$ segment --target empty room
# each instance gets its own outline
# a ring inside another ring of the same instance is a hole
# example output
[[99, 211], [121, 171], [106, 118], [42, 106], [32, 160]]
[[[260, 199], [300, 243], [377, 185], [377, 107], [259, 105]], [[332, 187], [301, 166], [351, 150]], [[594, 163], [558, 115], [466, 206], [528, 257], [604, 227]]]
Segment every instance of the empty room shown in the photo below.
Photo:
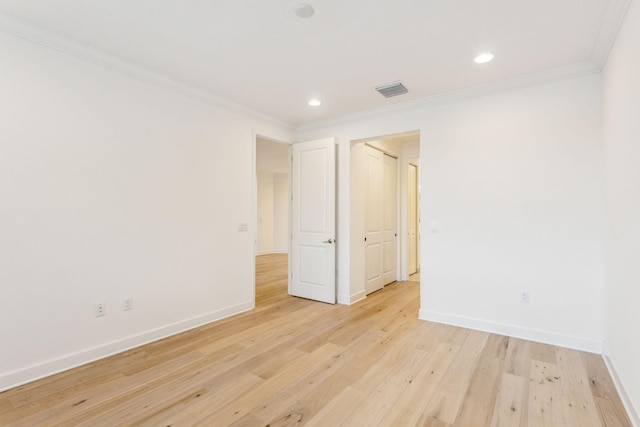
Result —
[[188, 0], [184, 1], [0, 0], [0, 426], [499, 426], [640, 426], [640, 49], [640, 0], [438, 1]]

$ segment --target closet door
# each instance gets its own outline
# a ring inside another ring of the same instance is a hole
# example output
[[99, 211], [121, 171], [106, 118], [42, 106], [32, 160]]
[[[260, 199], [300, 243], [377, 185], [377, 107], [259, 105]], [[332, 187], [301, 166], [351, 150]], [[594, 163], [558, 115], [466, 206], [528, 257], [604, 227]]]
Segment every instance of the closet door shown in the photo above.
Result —
[[366, 202], [365, 217], [366, 225], [365, 248], [365, 289], [367, 294], [377, 291], [386, 285], [396, 280], [397, 268], [397, 159], [367, 145], [366, 150]]
[[383, 279], [383, 212], [382, 208], [383, 200], [383, 153], [368, 146], [366, 148], [366, 177], [365, 224], [366, 235], [365, 236], [365, 289], [367, 294], [371, 293], [383, 288], [384, 284]]

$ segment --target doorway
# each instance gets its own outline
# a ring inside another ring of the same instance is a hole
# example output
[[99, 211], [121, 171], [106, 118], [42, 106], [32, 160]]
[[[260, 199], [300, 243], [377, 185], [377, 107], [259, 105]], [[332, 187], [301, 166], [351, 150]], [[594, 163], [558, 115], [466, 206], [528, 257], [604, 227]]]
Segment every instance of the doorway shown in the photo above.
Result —
[[256, 191], [255, 198], [256, 202], [255, 217], [255, 296], [256, 306], [260, 306], [266, 300], [270, 300], [275, 296], [288, 295], [288, 283], [289, 221], [289, 190], [290, 186], [289, 167], [290, 161], [289, 144], [256, 135], [255, 146], [255, 161]]
[[[350, 238], [351, 242], [349, 262], [351, 269], [350, 304], [394, 281], [407, 281], [411, 273], [416, 273], [419, 266], [419, 213], [418, 209], [420, 132], [418, 130], [396, 134], [350, 141]], [[387, 251], [379, 262], [383, 246], [385, 239]], [[384, 180], [385, 170], [396, 180]], [[370, 205], [381, 206], [377, 211]], [[370, 189], [377, 189], [383, 191], [375, 191], [372, 195]], [[383, 239], [383, 228], [388, 238]], [[384, 279], [382, 271], [388, 272]], [[388, 190], [392, 188], [396, 194]]]

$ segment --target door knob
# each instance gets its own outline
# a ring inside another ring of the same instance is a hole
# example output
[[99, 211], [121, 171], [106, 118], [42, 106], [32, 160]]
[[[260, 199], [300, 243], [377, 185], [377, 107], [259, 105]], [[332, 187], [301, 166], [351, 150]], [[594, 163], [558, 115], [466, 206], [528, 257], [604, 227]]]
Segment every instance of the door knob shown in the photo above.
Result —
[[323, 243], [327, 243], [332, 244], [334, 242], [331, 238], [328, 240], [323, 242]]

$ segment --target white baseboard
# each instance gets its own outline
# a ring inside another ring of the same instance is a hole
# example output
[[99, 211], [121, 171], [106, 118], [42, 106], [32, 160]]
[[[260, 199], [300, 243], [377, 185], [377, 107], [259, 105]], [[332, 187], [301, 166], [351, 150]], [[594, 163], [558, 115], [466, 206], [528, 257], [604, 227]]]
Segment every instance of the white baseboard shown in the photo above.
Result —
[[266, 255], [275, 254], [287, 254], [288, 252], [289, 251], [285, 249], [283, 250], [274, 250], [260, 251], [256, 251], [256, 256]]
[[597, 340], [593, 340], [550, 332], [526, 328], [478, 319], [421, 309], [419, 310], [419, 319], [487, 332], [544, 343], [554, 345], [585, 351], [593, 353], [602, 354], [602, 343]]
[[352, 305], [366, 298], [366, 293], [365, 291], [361, 291], [351, 295], [339, 295], [337, 296], [338, 304], [351, 305]]
[[90, 348], [15, 371], [0, 374], [0, 392], [64, 371], [146, 344], [183, 332], [187, 330], [250, 310], [254, 309], [254, 303], [251, 301], [226, 308], [171, 324], [155, 329]]
[[634, 427], [640, 427], [640, 412], [634, 406], [633, 402], [627, 393], [623, 383], [615, 367], [615, 365], [609, 354], [606, 343], [603, 343], [603, 357], [608, 370], [629, 417]]

